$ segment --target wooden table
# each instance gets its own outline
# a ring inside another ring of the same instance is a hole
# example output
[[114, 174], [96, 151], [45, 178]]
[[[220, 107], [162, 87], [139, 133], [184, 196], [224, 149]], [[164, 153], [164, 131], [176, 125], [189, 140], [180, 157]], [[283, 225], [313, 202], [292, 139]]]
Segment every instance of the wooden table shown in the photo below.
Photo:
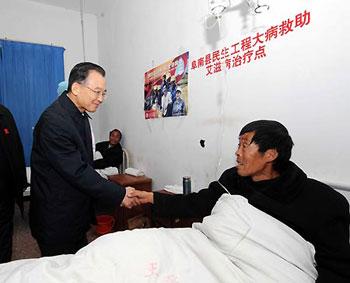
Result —
[[[117, 231], [139, 228], [150, 227], [151, 225], [151, 209], [150, 205], [141, 205], [133, 208], [129, 209], [122, 207], [117, 208], [115, 214], [116, 220], [114, 230]], [[118, 174], [116, 175], [107, 176], [109, 180], [120, 185], [124, 187], [131, 186], [138, 190], [148, 191], [151, 192], [152, 190], [152, 179], [148, 177], [144, 176], [134, 176], [126, 174]]]

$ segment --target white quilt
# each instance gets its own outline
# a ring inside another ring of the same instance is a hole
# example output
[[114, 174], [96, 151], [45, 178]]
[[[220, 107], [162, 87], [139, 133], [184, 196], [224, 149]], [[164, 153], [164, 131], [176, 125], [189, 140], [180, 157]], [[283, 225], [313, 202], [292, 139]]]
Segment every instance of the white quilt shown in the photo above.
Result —
[[245, 198], [238, 196], [232, 196], [225, 194], [219, 199], [210, 216], [204, 218], [203, 223], [195, 223], [192, 228], [166, 229], [141, 229], [130, 231], [117, 232], [100, 237], [73, 255], [65, 255], [35, 259], [20, 260], [0, 265], [0, 282], [46, 282], [133, 282], [137, 283], [148, 282], [173, 283], [188, 282], [209, 282], [227, 283], [238, 282], [314, 282], [317, 276], [314, 264], [314, 250], [313, 246], [284, 224], [250, 205]]

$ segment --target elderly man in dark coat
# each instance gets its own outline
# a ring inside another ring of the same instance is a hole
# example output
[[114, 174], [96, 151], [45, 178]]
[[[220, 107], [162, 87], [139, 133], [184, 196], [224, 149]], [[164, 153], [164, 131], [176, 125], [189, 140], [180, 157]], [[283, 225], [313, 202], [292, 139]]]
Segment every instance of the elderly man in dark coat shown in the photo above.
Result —
[[31, 184], [30, 222], [32, 234], [36, 239], [43, 256], [48, 256], [61, 254], [74, 253], [87, 244], [86, 232], [89, 230], [95, 208], [102, 212], [113, 214], [116, 207], [122, 205], [128, 207], [133, 201], [127, 194], [134, 188], [124, 188], [103, 178], [94, 170], [93, 165], [92, 137], [87, 112], [95, 112], [104, 99], [106, 93], [105, 84], [105, 72], [103, 68], [93, 63], [83, 62], [75, 66], [72, 70], [69, 77], [68, 90], [61, 95], [55, 102], [44, 111], [35, 127], [31, 160]]

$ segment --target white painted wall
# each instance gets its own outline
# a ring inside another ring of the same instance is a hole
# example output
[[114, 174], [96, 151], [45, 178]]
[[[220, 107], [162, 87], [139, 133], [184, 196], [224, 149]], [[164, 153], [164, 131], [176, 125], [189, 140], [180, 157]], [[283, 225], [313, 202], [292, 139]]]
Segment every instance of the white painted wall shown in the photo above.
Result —
[[[77, 63], [83, 61], [83, 50], [81, 26], [80, 13], [75, 11], [25, 0], [0, 0], [0, 38], [6, 38], [11, 40], [60, 46], [66, 49], [64, 53], [65, 67], [65, 76], [68, 80], [69, 73], [72, 67]], [[98, 63], [97, 20], [96, 16], [89, 14], [85, 14], [84, 19], [85, 33], [86, 59]]]
[[[313, 178], [350, 187], [350, 177], [348, 173], [350, 134], [348, 123], [350, 119], [348, 88], [350, 57], [348, 51], [350, 47], [350, 22], [346, 19], [350, 12], [350, 5], [346, 1], [334, 0], [310, 1], [300, 0], [292, 1], [266, 0], [270, 5], [270, 11], [257, 17], [246, 15], [246, 5], [244, 1], [231, 1], [234, 7], [223, 16], [220, 34], [216, 26], [208, 31], [204, 26], [204, 18], [208, 13], [207, 0], [161, 0], [145, 1], [130, 0], [115, 2], [114, 7], [99, 20], [99, 39], [100, 61], [108, 73], [108, 87], [110, 96], [100, 111], [101, 118], [98, 123], [101, 132], [97, 139], [106, 139], [110, 128], [119, 127], [124, 133], [124, 145], [130, 152], [132, 166], [144, 170], [154, 181], [154, 189], [169, 184], [181, 184], [183, 175], [191, 175], [196, 190], [203, 187], [211, 181], [220, 176], [224, 169], [234, 165], [238, 131], [247, 123], [256, 119], [276, 119], [285, 124], [290, 131], [295, 143], [292, 159]], [[144, 72], [188, 50], [192, 60], [234, 43], [289, 18], [293, 18], [305, 10], [311, 11], [311, 22], [308, 26], [266, 44], [266, 58], [234, 70], [207, 77], [204, 68], [189, 72], [189, 113], [187, 117], [144, 120], [143, 94]], [[199, 139], [206, 139], [206, 148], [200, 148]]]

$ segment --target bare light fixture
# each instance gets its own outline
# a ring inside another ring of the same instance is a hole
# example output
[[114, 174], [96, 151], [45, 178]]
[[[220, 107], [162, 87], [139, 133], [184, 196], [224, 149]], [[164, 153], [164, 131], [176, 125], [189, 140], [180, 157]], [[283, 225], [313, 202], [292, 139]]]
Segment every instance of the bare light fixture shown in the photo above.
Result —
[[256, 14], [260, 14], [269, 10], [269, 5], [265, 4], [260, 4], [259, 2], [261, 1], [257, 0], [246, 0], [252, 12]]
[[230, 5], [230, 0], [208, 0], [209, 8], [210, 11], [212, 15], [216, 17], [216, 18], [220, 18], [223, 13]]
[[[210, 13], [211, 14], [217, 19], [221, 18], [222, 14], [231, 7], [232, 2], [238, 2], [235, 0], [208, 0], [208, 4]], [[269, 5], [265, 4], [260, 4], [259, 2], [261, 1], [257, 0], [245, 0], [250, 8], [251, 11], [255, 14], [259, 14], [268, 10], [269, 10]]]

